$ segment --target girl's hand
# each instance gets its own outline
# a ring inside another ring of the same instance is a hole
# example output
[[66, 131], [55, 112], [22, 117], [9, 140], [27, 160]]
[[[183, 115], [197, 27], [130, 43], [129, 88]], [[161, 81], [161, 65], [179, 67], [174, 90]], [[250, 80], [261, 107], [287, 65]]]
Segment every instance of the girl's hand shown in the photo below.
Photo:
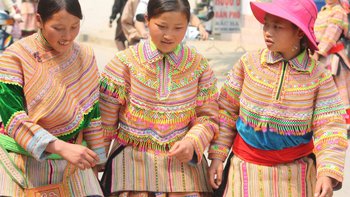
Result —
[[209, 36], [208, 32], [206, 30], [203, 26], [203, 25], [200, 24], [198, 27], [198, 29], [200, 33], [201, 39], [204, 40], [208, 40]]
[[194, 148], [192, 144], [189, 140], [182, 140], [177, 142], [176, 142], [169, 151], [168, 156], [173, 157], [175, 157], [180, 161], [184, 163], [190, 162], [193, 157], [194, 153]]
[[316, 185], [314, 195], [314, 197], [332, 197], [333, 195], [333, 189], [332, 178], [326, 176], [322, 176], [324, 177], [320, 177], [316, 182]]
[[88, 148], [81, 145], [68, 143], [61, 140], [56, 140], [53, 142], [49, 143], [49, 144], [46, 149], [47, 152], [58, 154], [63, 157], [63, 158], [77, 167], [82, 170], [94, 167], [99, 160], [99, 158], [97, 154]]
[[209, 182], [213, 189], [218, 189], [221, 184], [223, 171], [223, 162], [219, 160], [215, 159], [214, 160], [213, 159], [209, 168], [208, 173]]

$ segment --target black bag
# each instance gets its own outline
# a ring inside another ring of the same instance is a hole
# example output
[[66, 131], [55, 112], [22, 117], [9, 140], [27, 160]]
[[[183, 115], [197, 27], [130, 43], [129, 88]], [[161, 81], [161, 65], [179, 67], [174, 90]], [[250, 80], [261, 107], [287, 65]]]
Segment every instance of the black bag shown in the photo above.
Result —
[[234, 155], [232, 151], [227, 159], [227, 161], [223, 172], [221, 185], [220, 185], [218, 189], [214, 189], [213, 197], [222, 197], [226, 187], [227, 183], [228, 176], [229, 170], [231, 159], [233, 156]]
[[103, 173], [102, 177], [100, 181], [100, 185], [102, 190], [104, 194], [104, 196], [110, 196], [111, 194], [111, 188], [112, 172], [111, 174], [112, 163], [113, 159], [126, 147], [122, 145], [116, 149], [109, 157], [107, 161], [105, 166], [105, 170]]

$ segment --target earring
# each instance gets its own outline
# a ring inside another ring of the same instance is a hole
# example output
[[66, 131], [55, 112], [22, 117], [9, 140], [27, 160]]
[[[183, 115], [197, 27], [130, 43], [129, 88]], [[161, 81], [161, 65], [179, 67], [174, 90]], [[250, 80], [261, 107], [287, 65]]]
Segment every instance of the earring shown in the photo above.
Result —
[[294, 52], [298, 50], [300, 48], [298, 46], [294, 45], [292, 49], [292, 52]]

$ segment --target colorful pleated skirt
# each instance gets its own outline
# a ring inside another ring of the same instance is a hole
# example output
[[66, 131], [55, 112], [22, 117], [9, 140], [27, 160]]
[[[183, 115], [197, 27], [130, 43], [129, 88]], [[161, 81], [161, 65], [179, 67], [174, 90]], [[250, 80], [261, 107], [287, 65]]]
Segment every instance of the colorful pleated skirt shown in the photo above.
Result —
[[197, 165], [191, 165], [187, 163], [182, 163], [175, 158], [171, 158], [164, 154], [155, 154], [151, 152], [141, 151], [131, 146], [126, 146], [113, 160], [111, 170], [112, 175], [111, 192], [114, 195], [124, 191], [145, 191], [153, 193], [163, 192], [161, 193], [184, 192], [195, 192], [202, 193], [203, 195], [208, 195], [212, 193], [212, 189], [208, 183], [207, 174], [207, 170], [208, 166], [207, 162], [204, 158], [201, 163]]
[[[64, 160], [46, 160], [42, 162], [37, 161], [33, 158], [10, 152], [9, 155], [20, 170], [21, 169], [24, 173], [25, 177], [27, 177], [29, 188], [50, 184], [61, 183], [63, 178], [63, 173], [65, 169], [67, 162]], [[69, 184], [70, 196], [74, 197], [93, 196], [103, 196], [98, 180], [91, 169], [85, 170], [76, 170], [75, 173], [70, 176], [69, 180]], [[6, 171], [2, 165], [0, 165], [0, 196], [23, 197], [24, 193], [23, 189], [13, 181]]]
[[233, 156], [231, 159], [231, 164], [229, 170], [227, 184], [223, 196], [228, 197], [295, 197], [309, 197], [314, 196], [314, 189], [316, 181], [316, 168], [313, 159], [306, 157], [297, 160], [291, 163], [272, 166], [263, 166], [243, 161], [238, 156]]

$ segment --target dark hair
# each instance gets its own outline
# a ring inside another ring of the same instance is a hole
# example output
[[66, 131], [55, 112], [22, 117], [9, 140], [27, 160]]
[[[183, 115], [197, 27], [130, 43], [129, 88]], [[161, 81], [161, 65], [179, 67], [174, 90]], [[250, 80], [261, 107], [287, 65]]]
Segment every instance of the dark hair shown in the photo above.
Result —
[[56, 13], [64, 9], [65, 10], [69, 13], [79, 18], [80, 19], [84, 18], [83, 17], [79, 1], [77, 0], [40, 0], [38, 4], [37, 12], [40, 16], [42, 20], [43, 24], [44, 23], [48, 20]]
[[148, 20], [149, 20], [154, 17], [156, 17], [161, 14], [165, 12], [170, 12], [174, 11], [177, 12], [181, 12], [185, 14], [188, 22], [190, 21], [191, 14], [190, 9], [190, 5], [188, 1], [189, 0], [149, 0], [147, 8], [147, 12]]

